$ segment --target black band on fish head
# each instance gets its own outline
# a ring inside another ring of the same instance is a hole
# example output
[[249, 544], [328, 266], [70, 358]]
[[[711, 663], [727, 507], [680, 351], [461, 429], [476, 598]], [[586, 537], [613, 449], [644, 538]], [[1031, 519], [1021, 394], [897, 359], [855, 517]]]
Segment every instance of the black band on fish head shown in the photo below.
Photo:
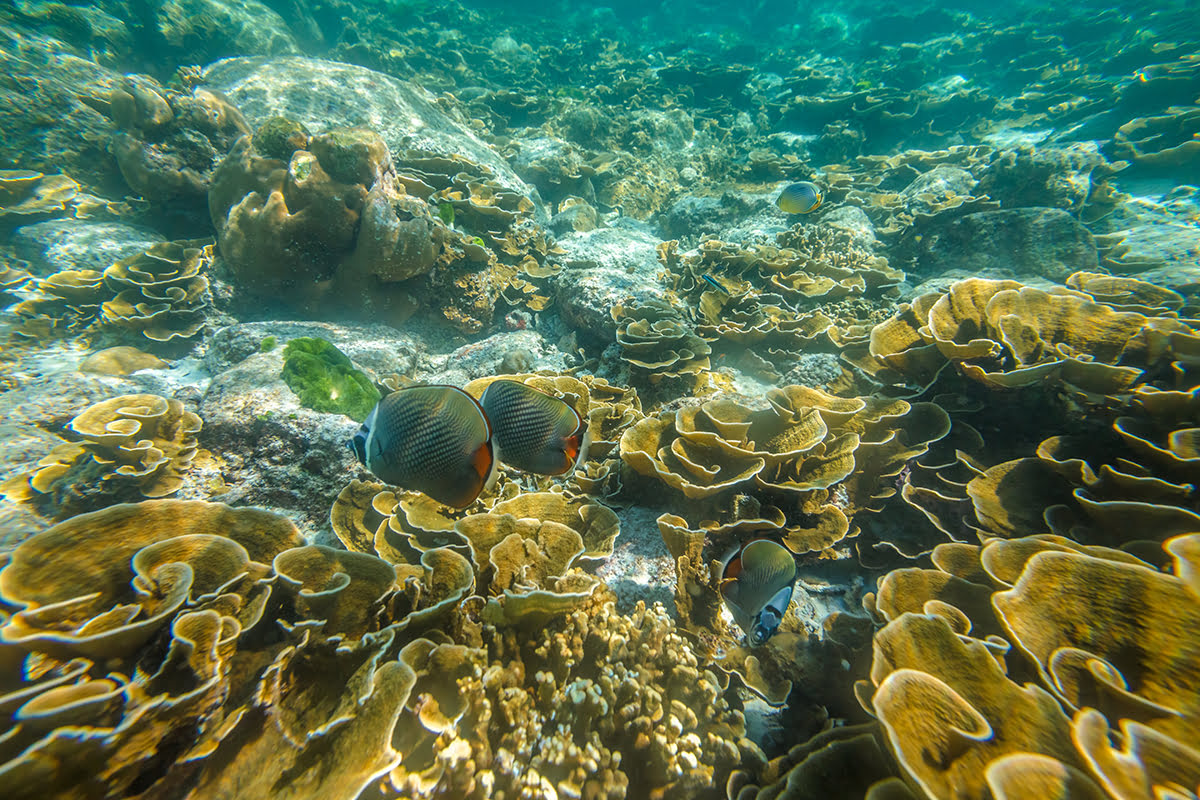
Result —
[[783, 618], [773, 609], [767, 607], [757, 617], [754, 625], [748, 636], [751, 646], [759, 646], [766, 643], [778, 630]]
[[367, 428], [364, 424], [347, 442], [348, 447], [353, 451], [358, 461], [365, 466], [367, 462], [366, 455], [366, 446], [369, 433]]

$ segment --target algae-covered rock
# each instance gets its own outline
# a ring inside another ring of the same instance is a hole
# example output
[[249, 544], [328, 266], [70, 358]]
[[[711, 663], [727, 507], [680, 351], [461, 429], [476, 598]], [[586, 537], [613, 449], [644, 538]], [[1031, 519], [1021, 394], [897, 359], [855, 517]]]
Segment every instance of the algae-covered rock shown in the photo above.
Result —
[[1096, 245], [1092, 234], [1076, 219], [1061, 209], [1031, 207], [969, 214], [947, 224], [934, 235], [924, 237], [919, 263], [922, 268], [936, 272], [965, 269], [977, 274], [991, 270], [1009, 270], [1022, 275], [1038, 275], [1058, 282], [1075, 271], [1096, 269], [1098, 262]]
[[309, 133], [303, 124], [282, 116], [272, 116], [263, 122], [255, 131], [252, 138], [254, 148], [265, 157], [289, 162], [292, 155], [297, 149], [306, 149], [310, 138]]
[[344, 414], [358, 420], [365, 419], [381, 396], [368, 377], [354, 367], [350, 359], [335, 346], [324, 339], [304, 337], [292, 340], [284, 350], [283, 379], [299, 397], [302, 405], [320, 412]]

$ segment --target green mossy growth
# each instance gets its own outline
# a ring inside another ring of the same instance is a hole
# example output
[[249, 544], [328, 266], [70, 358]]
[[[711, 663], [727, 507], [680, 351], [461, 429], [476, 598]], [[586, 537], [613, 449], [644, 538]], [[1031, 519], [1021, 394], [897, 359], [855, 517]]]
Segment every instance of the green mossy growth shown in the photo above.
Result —
[[273, 116], [266, 120], [253, 135], [252, 143], [255, 149], [261, 156], [289, 161], [296, 150], [306, 148], [309, 140], [309, 131], [300, 123], [281, 116]]
[[275, 348], [277, 344], [277, 337], [270, 335], [263, 338], [260, 344], [260, 352], [269, 352]]
[[289, 341], [284, 350], [285, 362], [282, 373], [283, 380], [298, 395], [302, 406], [324, 413], [340, 413], [360, 421], [366, 417], [382, 396], [366, 375], [354, 368], [349, 358], [331, 343], [319, 338], [302, 337]]
[[455, 219], [455, 213], [454, 206], [448, 202], [443, 202], [438, 204], [438, 216], [445, 225], [452, 227]]

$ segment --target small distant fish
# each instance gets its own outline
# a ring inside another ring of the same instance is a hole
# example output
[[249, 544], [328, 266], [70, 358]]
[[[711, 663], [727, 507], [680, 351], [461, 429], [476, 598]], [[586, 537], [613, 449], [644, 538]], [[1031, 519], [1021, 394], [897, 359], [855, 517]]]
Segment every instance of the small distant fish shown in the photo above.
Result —
[[569, 472], [585, 459], [590, 441], [587, 423], [568, 403], [516, 381], [501, 379], [488, 384], [480, 399], [480, 404], [494, 427], [497, 458], [504, 463], [521, 470], [544, 475], [561, 475]]
[[805, 181], [791, 184], [784, 188], [775, 202], [780, 209], [789, 214], [806, 214], [814, 211], [821, 206], [824, 198], [823, 194], [815, 184]]
[[701, 274], [701, 279], [726, 295], [730, 294], [726, 288], [709, 274]]
[[423, 492], [438, 502], [457, 508], [469, 506], [494, 480], [497, 468], [492, 425], [479, 402], [459, 388], [439, 385], [419, 385], [401, 389], [384, 397], [371, 412], [349, 444], [360, 462], [379, 478], [387, 483]]
[[723, 563], [719, 587], [722, 597], [737, 623], [746, 632], [751, 646], [761, 646], [777, 632], [791, 600], [796, 573], [795, 561], [792, 553], [778, 543], [763, 538], [749, 542], [739, 550], [731, 553]]

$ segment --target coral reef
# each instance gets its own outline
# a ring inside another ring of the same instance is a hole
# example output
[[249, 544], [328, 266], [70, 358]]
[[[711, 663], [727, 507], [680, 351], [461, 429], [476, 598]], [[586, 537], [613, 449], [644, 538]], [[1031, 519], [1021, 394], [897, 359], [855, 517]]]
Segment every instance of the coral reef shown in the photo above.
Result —
[[[935, 569], [904, 569], [887, 575], [869, 605], [887, 624], [876, 636], [870, 682], [859, 684], [860, 697], [880, 720], [889, 748], [904, 775], [931, 798], [989, 791], [998, 796], [1032, 796], [1029, 792], [1062, 791], [1096, 797], [1160, 791], [1167, 785], [1195, 785], [1200, 779], [1200, 755], [1192, 747], [1197, 715], [1195, 684], [1170, 677], [1195, 673], [1200, 657], [1183, 631], [1200, 609], [1190, 578], [1195, 569], [1195, 534], [1169, 539], [1163, 546], [1175, 565], [1169, 574], [1120, 551], [1085, 546], [1052, 535], [976, 544], [942, 545], [933, 552]], [[1036, 683], [1021, 684], [1031, 667]]]
[[[724, 700], [721, 680], [701, 666], [664, 612], [642, 608], [623, 617], [601, 596], [574, 613], [539, 617], [538, 632], [484, 612], [482, 621], [459, 606], [476, 581], [468, 561], [449, 549], [429, 549], [417, 565], [391, 565], [373, 556], [306, 545], [289, 521], [264, 512], [193, 501], [151, 501], [78, 516], [22, 543], [0, 575], [0, 597], [17, 610], [2, 626], [7, 652], [36, 654], [40, 667], [34, 676], [10, 671], [3, 676], [14, 725], [0, 776], [7, 797], [31, 797], [29, 775], [45, 770], [39, 793], [87, 785], [108, 791], [189, 785], [206, 792], [271, 786], [282, 769], [305, 777], [306, 790], [349, 799], [367, 787], [430, 796], [491, 796], [533, 786], [537, 797], [601, 789], [609, 796], [688, 797], [722, 782], [737, 767], [755, 768], [763, 756], [745, 737], [743, 714]], [[43, 582], [38, 564], [58, 563], [63, 582]]]
[[144, 251], [116, 261], [102, 272], [88, 269], [67, 269], [35, 281], [36, 295], [18, 304], [13, 310], [23, 321], [18, 332], [39, 339], [50, 331], [72, 336], [90, 329], [105, 331], [133, 331], [154, 343], [186, 342], [199, 334], [205, 326], [211, 300], [207, 274], [212, 257], [212, 246], [209, 240], [181, 240], [154, 244]]
[[[2, 797], [638, 798], [1187, 798], [1200, 792], [1199, 503], [1200, 228], [1200, 43], [1192, 3], [952, 6], [687, 2], [516, 5], [439, 0], [175, 0], [91, 3], [20, 0], [0, 5], [0, 792]], [[538, 476], [502, 466], [492, 487], [461, 511], [369, 476], [344, 443], [383, 392], [418, 383], [456, 385], [477, 396], [501, 374], [562, 399], [587, 420], [588, 456], [570, 475]], [[745, 636], [754, 560], [734, 557], [766, 539], [790, 587], [771, 579], [773, 637]], [[795, 181], [814, 183], [824, 202], [798, 216], [778, 200]]]
[[200, 88], [184, 93], [165, 88], [148, 78], [131, 75], [110, 90], [85, 96], [83, 100], [113, 121], [117, 128], [108, 145], [128, 185], [145, 198], [160, 203], [180, 202], [192, 206], [202, 206], [213, 178], [213, 171], [236, 138], [249, 132], [247, 124], [239, 112], [218, 93]]
[[83, 507], [110, 504], [130, 495], [131, 490], [137, 495], [154, 498], [175, 494], [183, 484], [183, 474], [200, 451], [196, 437], [202, 426], [202, 420], [177, 400], [147, 394], [119, 396], [94, 404], [72, 419], [68, 426], [69, 433], [77, 437], [78, 441], [64, 441], [38, 462], [36, 470], [9, 478], [2, 487], [9, 498], [32, 501], [43, 495], [60, 516], [68, 516]]

